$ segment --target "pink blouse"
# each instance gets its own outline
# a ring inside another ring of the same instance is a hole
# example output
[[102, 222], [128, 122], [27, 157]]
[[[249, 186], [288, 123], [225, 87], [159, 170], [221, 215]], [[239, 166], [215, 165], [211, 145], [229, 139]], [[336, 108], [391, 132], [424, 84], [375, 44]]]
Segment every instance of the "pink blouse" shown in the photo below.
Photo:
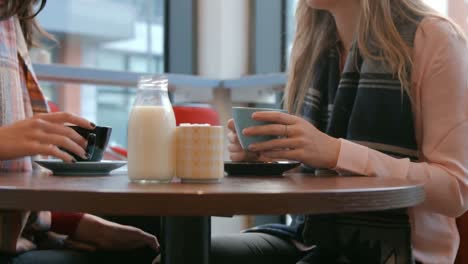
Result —
[[341, 139], [341, 147], [336, 170], [370, 176], [404, 178], [413, 181], [425, 183], [426, 201], [421, 205], [409, 210], [412, 228], [413, 251], [416, 259], [424, 263], [453, 263], [459, 246], [459, 235], [456, 225], [455, 218], [465, 213], [468, 203], [468, 80], [468, 51], [466, 42], [459, 37], [448, 22], [435, 18], [426, 18], [421, 22], [415, 37], [413, 60], [414, 64], [412, 80], [412, 91], [416, 138], [420, 153], [420, 161], [412, 162], [408, 159], [397, 159], [349, 141]]

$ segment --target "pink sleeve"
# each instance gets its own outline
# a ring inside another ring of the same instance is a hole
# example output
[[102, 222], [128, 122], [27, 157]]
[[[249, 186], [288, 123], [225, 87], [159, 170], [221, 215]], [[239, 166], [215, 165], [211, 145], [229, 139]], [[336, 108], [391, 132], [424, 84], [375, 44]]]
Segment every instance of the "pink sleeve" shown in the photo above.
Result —
[[413, 89], [414, 99], [413, 109], [415, 118], [416, 136], [419, 148], [420, 162], [412, 162], [408, 159], [397, 159], [360, 145], [341, 139], [341, 147], [336, 169], [338, 171], [370, 176], [404, 178], [414, 181], [425, 182], [426, 200], [423, 206], [431, 211], [452, 217], [460, 216], [467, 210], [468, 198], [468, 98], [468, 55], [466, 43], [458, 37], [448, 23], [437, 19], [426, 19], [420, 26], [416, 35], [414, 51]]

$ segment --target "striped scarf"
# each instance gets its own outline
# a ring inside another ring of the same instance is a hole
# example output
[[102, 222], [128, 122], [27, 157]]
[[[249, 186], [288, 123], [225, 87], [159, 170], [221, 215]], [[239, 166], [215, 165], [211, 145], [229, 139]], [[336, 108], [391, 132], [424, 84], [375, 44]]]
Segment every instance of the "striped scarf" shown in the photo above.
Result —
[[[9, 19], [0, 21], [0, 126], [6, 126], [33, 116], [33, 114], [48, 112], [47, 103], [32, 69], [32, 65], [28, 54], [28, 50], [17, 18], [13, 17]], [[43, 228], [39, 223], [43, 223], [43, 217], [44, 213], [36, 213], [0, 210], [0, 251], [15, 252], [17, 247], [21, 240], [19, 240], [20, 234], [34, 233], [33, 229]], [[32, 171], [32, 166], [31, 157], [25, 157], [14, 160], [6, 161], [0, 161], [0, 170], [9, 172], [20, 171]]]
[[[346, 139], [393, 156], [403, 158], [418, 159], [418, 154], [410, 99], [406, 92], [402, 91], [402, 85], [390, 68], [381, 62], [362, 58], [356, 45], [354, 45], [347, 59], [343, 72], [340, 77], [339, 53], [337, 48], [332, 48], [320, 58], [316, 72], [314, 85], [308, 90], [303, 107], [303, 117], [320, 129], [333, 137]], [[411, 246], [410, 223], [405, 209], [381, 212], [357, 213], [311, 216], [306, 217], [302, 232], [304, 241], [308, 244], [317, 245], [317, 249], [303, 259], [303, 263], [314, 263], [319, 259], [326, 259], [326, 263], [390, 263], [413, 263]], [[400, 22], [397, 27], [408, 44], [412, 47], [418, 24]]]
[[411, 102], [406, 92], [402, 92], [401, 83], [391, 71], [383, 63], [367, 60], [363, 61], [356, 47], [351, 49], [343, 72], [340, 78], [339, 63], [339, 53], [337, 48], [333, 48], [321, 58], [316, 75], [315, 85], [309, 89], [305, 97], [302, 112], [302, 116], [321, 130], [334, 137], [346, 139], [396, 157], [408, 157], [412, 159], [418, 159], [418, 151], [415, 136]]

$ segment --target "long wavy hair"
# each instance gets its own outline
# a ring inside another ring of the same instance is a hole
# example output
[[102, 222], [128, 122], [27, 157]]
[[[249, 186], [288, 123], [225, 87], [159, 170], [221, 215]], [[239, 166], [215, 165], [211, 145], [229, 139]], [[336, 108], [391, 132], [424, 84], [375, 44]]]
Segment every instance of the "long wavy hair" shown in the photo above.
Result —
[[43, 36], [54, 41], [55, 39], [53, 36], [45, 31], [39, 24], [35, 18], [42, 10], [45, 7], [47, 0], [3, 0], [0, 6], [1, 10], [1, 19], [6, 19], [13, 16], [17, 16], [19, 20], [22, 31], [26, 42], [29, 48], [36, 46], [38, 46], [38, 37]]
[[[464, 38], [462, 31], [452, 22], [448, 19], [443, 17], [421, 0], [360, 0], [360, 14], [356, 36], [358, 49], [363, 58], [369, 58], [386, 63], [402, 84], [403, 91], [410, 95], [410, 89], [411, 81], [408, 73], [413, 64], [412, 57], [412, 50], [399, 33], [396, 26], [396, 20], [402, 20], [417, 23], [414, 17], [436, 17], [450, 22], [463, 40]], [[288, 73], [288, 80], [285, 91], [285, 107], [291, 113], [300, 114], [306, 92], [314, 80], [313, 73], [320, 55], [336, 45], [338, 33], [334, 19], [330, 12], [309, 7], [306, 0], [299, 0], [296, 12], [296, 30]], [[371, 52], [372, 47], [379, 47], [380, 53]]]

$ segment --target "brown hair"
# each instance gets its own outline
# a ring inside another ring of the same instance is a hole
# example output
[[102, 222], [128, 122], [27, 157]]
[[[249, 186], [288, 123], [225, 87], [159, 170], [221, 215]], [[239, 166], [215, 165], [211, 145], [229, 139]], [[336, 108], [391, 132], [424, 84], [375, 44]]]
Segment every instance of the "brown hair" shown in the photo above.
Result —
[[[413, 64], [411, 57], [411, 49], [402, 38], [395, 25], [394, 16], [403, 17], [411, 21], [413, 15], [439, 18], [449, 22], [457, 32], [460, 38], [464, 39], [463, 33], [455, 24], [432, 9], [421, 0], [360, 0], [361, 11], [357, 35], [357, 44], [360, 52], [364, 58], [369, 58], [386, 63], [398, 78], [402, 84], [403, 91], [410, 95], [410, 81], [406, 73]], [[335, 44], [337, 40], [337, 30], [333, 16], [327, 11], [310, 8], [305, 0], [300, 0], [296, 12], [297, 27], [292, 51], [285, 96], [285, 107], [292, 113], [298, 114], [301, 109], [307, 89], [313, 81], [312, 73], [321, 54]], [[382, 52], [376, 55], [371, 52], [371, 46], [381, 47]], [[370, 38], [373, 42], [369, 43]]]
[[[54, 40], [56, 39], [53, 36], [45, 31], [39, 24], [35, 18], [42, 10], [45, 6], [47, 0], [6, 0], [3, 5], [4, 9], [2, 12], [2, 19], [8, 18], [13, 16], [17, 16], [19, 20], [22, 31], [26, 42], [29, 48], [33, 47], [38, 46], [37, 38], [40, 36], [44, 36], [49, 39]], [[34, 6], [38, 6], [37, 12], [34, 10]]]

